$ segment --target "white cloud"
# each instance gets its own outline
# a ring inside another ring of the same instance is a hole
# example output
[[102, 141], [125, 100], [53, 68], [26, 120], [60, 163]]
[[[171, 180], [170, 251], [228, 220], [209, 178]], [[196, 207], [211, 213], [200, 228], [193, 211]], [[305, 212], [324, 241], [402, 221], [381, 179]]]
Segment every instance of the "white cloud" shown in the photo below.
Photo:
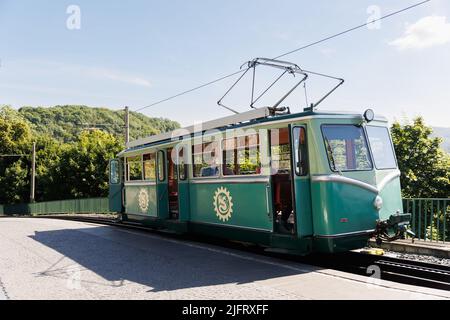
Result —
[[396, 47], [401, 50], [412, 49], [422, 49], [445, 44], [450, 42], [450, 23], [447, 23], [447, 18], [444, 16], [428, 16], [422, 18], [415, 23], [407, 26], [403, 36], [390, 42], [389, 44]]

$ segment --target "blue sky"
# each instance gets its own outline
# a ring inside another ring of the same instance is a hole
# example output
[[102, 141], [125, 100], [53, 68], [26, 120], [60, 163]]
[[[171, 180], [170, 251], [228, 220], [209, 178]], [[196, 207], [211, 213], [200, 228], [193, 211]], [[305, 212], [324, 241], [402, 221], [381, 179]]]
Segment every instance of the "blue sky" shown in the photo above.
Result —
[[[50, 106], [60, 104], [81, 104], [118, 109], [128, 104], [134, 110], [163, 98], [237, 70], [242, 63], [255, 57], [272, 57], [321, 38], [367, 21], [370, 15], [367, 10], [370, 5], [377, 5], [383, 14], [411, 5], [419, 0], [378, 1], [352, 0], [333, 1], [329, 0], [308, 1], [280, 0], [276, 2], [263, 0], [229, 1], [198, 0], [184, 1], [111, 1], [0, 0], [0, 104], [9, 104], [17, 108], [25, 105], [38, 106]], [[346, 84], [321, 105], [321, 109], [362, 111], [369, 107], [393, 120], [421, 114], [430, 125], [450, 127], [449, 115], [450, 87], [450, 3], [445, 0], [434, 0], [425, 5], [383, 21], [378, 29], [362, 29], [284, 58], [308, 69], [345, 78]], [[227, 115], [227, 111], [218, 107], [216, 102], [232, 82], [228, 80], [143, 111], [146, 115], [167, 117], [186, 125]], [[65, 25], [69, 16], [66, 11], [69, 5], [76, 5], [81, 9], [80, 29], [71, 30]], [[308, 86], [308, 96], [312, 101], [331, 85], [326, 82], [312, 79]], [[233, 98], [238, 110], [246, 110], [248, 87], [242, 87]], [[292, 110], [299, 111], [305, 106], [301, 91], [289, 101]]]

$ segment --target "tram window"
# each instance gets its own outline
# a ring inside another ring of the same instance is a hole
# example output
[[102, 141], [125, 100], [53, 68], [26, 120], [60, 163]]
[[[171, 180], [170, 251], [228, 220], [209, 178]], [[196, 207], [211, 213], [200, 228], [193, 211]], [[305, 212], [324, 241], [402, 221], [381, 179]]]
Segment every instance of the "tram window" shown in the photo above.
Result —
[[236, 175], [252, 175], [261, 173], [261, 167], [259, 137], [257, 134], [244, 136], [223, 140], [223, 173], [225, 176]]
[[182, 180], [186, 180], [187, 176], [187, 167], [185, 159], [184, 148], [180, 148], [179, 151], [178, 157], [178, 161], [179, 179]]
[[142, 180], [142, 176], [143, 172], [142, 167], [142, 156], [137, 156], [135, 157], [128, 157], [127, 160], [127, 166], [128, 174], [127, 172], [128, 181], [141, 180]]
[[368, 136], [370, 146], [374, 160], [377, 169], [390, 169], [397, 168], [397, 165], [395, 157], [391, 140], [389, 134], [388, 128], [384, 127], [368, 126], [366, 128]]
[[274, 129], [270, 130], [271, 156], [271, 162], [272, 174], [289, 174], [291, 171], [291, 149], [289, 143], [289, 132], [288, 128], [282, 128], [278, 129]]
[[164, 172], [165, 174], [164, 167], [164, 151], [160, 150], [159, 152], [158, 150], [158, 180], [160, 181], [164, 181], [166, 178]]
[[167, 152], [168, 156], [167, 161], [167, 173], [169, 181], [169, 184], [173, 183], [178, 180], [178, 174], [176, 164], [177, 161], [176, 156], [176, 150], [174, 149], [168, 149]]
[[113, 184], [118, 184], [120, 181], [120, 174], [119, 161], [117, 160], [111, 160], [110, 163], [110, 183]]
[[193, 172], [193, 177], [210, 177], [219, 175], [219, 169], [218, 148], [218, 144], [219, 143], [215, 142], [193, 145], [192, 150]]
[[351, 125], [323, 125], [322, 128], [325, 146], [331, 169], [334, 171], [354, 171], [371, 170], [372, 166], [364, 133], [362, 127]]
[[308, 171], [307, 164], [308, 166], [307, 159], [307, 152], [306, 135], [306, 131], [304, 127], [295, 127], [293, 132], [295, 149], [294, 151], [295, 167], [295, 171], [298, 176], [303, 176], [307, 175]]
[[143, 156], [144, 174], [144, 180], [154, 181], [156, 178], [156, 154], [152, 153], [154, 154], [146, 154]]

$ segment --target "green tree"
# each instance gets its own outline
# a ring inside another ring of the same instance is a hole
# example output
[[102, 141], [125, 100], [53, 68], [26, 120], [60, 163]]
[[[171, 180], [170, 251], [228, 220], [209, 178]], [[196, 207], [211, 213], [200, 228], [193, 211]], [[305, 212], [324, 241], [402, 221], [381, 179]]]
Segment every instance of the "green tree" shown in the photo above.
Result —
[[108, 168], [109, 160], [113, 158], [123, 149], [123, 145], [112, 135], [106, 132], [99, 130], [83, 131], [76, 142], [72, 144], [64, 146], [61, 150], [61, 156], [58, 167], [54, 167], [52, 174], [55, 179], [53, 182], [58, 188], [60, 194], [66, 198], [104, 197], [108, 195]]
[[[91, 108], [83, 106], [58, 106], [50, 108], [40, 108], [23, 107], [17, 111], [8, 106], [0, 106], [0, 155], [8, 155], [17, 154], [23, 156], [17, 157], [0, 157], [0, 204], [23, 202], [28, 202], [30, 193], [30, 165], [32, 144], [36, 141], [36, 190], [35, 197], [36, 201], [44, 201], [87, 197], [108, 196], [108, 164], [110, 159], [115, 157], [123, 148], [123, 125], [124, 111], [115, 111], [102, 108]], [[150, 118], [138, 113], [130, 112], [131, 138], [156, 134], [172, 130], [179, 127], [178, 123], [163, 118]], [[101, 130], [85, 130], [100, 123]]]
[[19, 116], [15, 110], [5, 106], [0, 108], [0, 199], [0, 203], [10, 203], [26, 201], [29, 197], [29, 178], [30, 156], [32, 142], [32, 132], [27, 122]]
[[418, 198], [437, 197], [443, 197], [445, 198], [450, 196], [450, 156], [440, 148], [442, 138], [431, 138], [432, 129], [425, 125], [423, 118], [417, 117], [410, 123], [402, 125], [397, 122], [392, 125], [391, 132], [401, 174], [402, 193], [404, 197]]
[[63, 199], [68, 195], [61, 192], [61, 188], [58, 184], [64, 180], [59, 177], [60, 173], [61, 157], [63, 152], [68, 146], [47, 135], [41, 135], [36, 137], [36, 183], [35, 198], [37, 202]]
[[[96, 127], [106, 132], [111, 133], [118, 141], [123, 141], [124, 110], [112, 110], [104, 108], [93, 108], [85, 106], [69, 105], [64, 106], [44, 107], [22, 107], [18, 111], [23, 118], [29, 121], [33, 130], [39, 134], [45, 134], [62, 142], [69, 143], [74, 142], [82, 131], [89, 128]], [[173, 130], [180, 127], [178, 123], [162, 118], [152, 118], [136, 112], [130, 112], [130, 138], [134, 139], [145, 136], [152, 135]]]

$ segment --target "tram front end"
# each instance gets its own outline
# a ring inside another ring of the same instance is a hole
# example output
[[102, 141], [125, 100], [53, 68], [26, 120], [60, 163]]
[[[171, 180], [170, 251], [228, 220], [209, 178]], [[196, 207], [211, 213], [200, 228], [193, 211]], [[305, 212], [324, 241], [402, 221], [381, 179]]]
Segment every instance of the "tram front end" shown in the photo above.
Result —
[[404, 213], [401, 194], [400, 181], [400, 176], [393, 146], [386, 120], [382, 118], [367, 117], [366, 113], [362, 120], [354, 119], [337, 119], [332, 121], [322, 120], [316, 127], [323, 139], [323, 149], [317, 148], [322, 154], [322, 165], [317, 167], [323, 169], [312, 176], [311, 186], [314, 234], [313, 246], [315, 251], [324, 252], [340, 252], [365, 247], [370, 238], [375, 237], [379, 243], [383, 241], [391, 241], [401, 238], [405, 232], [412, 234], [408, 229], [411, 217], [410, 213]]

